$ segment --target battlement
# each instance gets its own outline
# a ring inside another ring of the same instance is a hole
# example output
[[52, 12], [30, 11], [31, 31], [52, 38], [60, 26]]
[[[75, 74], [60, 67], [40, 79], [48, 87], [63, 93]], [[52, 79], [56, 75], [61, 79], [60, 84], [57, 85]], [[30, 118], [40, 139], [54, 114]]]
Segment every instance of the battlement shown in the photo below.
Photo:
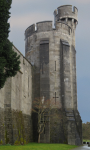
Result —
[[30, 36], [35, 32], [35, 24], [32, 24], [32, 25], [28, 27], [25, 31], [25, 39]]
[[44, 22], [39, 22], [35, 25], [37, 25], [37, 32], [40, 31], [51, 31], [52, 29], [52, 21], [42, 21]]
[[[25, 39], [35, 33], [42, 32], [53, 31], [52, 22], [53, 21], [42, 21], [44, 22], [40, 22], [36, 23], [36, 31], [35, 28], [35, 24], [32, 25], [28, 27], [25, 31]], [[65, 23], [64, 23], [61, 21], [56, 21], [57, 26], [56, 24], [55, 30], [61, 31], [67, 34], [70, 34], [71, 33], [71, 29], [70, 26]]]
[[25, 39], [33, 34], [33, 33], [38, 32], [50, 31], [53, 30], [52, 27], [52, 21], [43, 21], [41, 22], [37, 22], [36, 25], [36, 31], [35, 28], [35, 24], [32, 25], [28, 27], [25, 31]]
[[57, 10], [54, 11], [55, 21], [57, 21], [62, 20], [60, 21], [66, 20], [67, 22], [67, 19], [74, 19], [75, 21], [73, 22], [78, 22], [78, 15], [77, 17], [78, 13], [78, 9], [74, 6], [73, 8], [72, 5], [64, 5], [59, 7], [58, 6]]
[[[62, 30], [70, 34], [71, 32], [70, 26], [72, 29], [75, 29], [78, 21], [78, 9], [74, 6], [73, 8], [72, 5], [64, 5], [59, 7], [54, 11], [55, 23], [54, 21], [56, 31], [57, 30], [59, 30], [64, 29]], [[27, 28], [25, 32], [25, 39], [30, 36], [36, 32], [36, 33], [40, 32], [44, 32], [51, 31], [53, 30], [52, 25], [52, 21], [43, 21], [41, 22], [37, 22], [35, 26], [35, 24], [32, 25]], [[56, 22], [60, 22], [62, 23], [58, 23], [56, 28]], [[36, 29], [35, 28], [36, 25]]]

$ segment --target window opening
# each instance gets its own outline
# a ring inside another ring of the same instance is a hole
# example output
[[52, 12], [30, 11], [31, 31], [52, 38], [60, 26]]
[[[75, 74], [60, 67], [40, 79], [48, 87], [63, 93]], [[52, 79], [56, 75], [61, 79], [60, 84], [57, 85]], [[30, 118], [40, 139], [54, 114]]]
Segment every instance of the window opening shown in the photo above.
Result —
[[56, 70], [56, 60], [55, 62], [55, 72]]

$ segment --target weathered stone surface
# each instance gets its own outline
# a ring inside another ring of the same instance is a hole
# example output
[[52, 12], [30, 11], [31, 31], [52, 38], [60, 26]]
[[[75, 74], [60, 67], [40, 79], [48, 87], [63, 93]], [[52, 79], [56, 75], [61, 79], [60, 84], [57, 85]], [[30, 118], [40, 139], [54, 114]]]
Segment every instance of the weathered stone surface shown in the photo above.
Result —
[[[64, 118], [66, 118], [67, 126], [66, 128], [65, 126], [65, 136], [61, 129], [64, 124], [62, 126], [59, 121], [58, 126], [51, 126], [52, 122], [55, 118], [54, 119], [50, 119], [50, 129], [48, 128], [47, 130], [48, 136], [43, 133], [41, 136], [41, 139], [44, 143], [45, 136], [51, 138], [47, 140], [49, 141], [47, 142], [66, 142], [69, 144], [73, 144], [80, 145], [82, 142], [82, 127], [80, 115], [76, 115], [77, 111], [77, 91], [76, 70], [76, 60], [75, 39], [75, 32], [76, 26], [78, 19], [77, 15], [78, 11], [76, 7], [74, 7], [73, 13], [72, 10], [72, 6], [70, 5], [66, 5], [64, 6], [58, 7], [58, 13], [55, 9], [54, 16], [55, 14], [55, 29], [52, 28], [52, 22], [50, 21], [41, 22], [37, 23], [37, 28], [35, 32], [30, 36], [27, 37], [25, 42], [26, 47], [25, 54], [26, 57], [37, 69], [36, 73], [34, 70], [34, 84], [33, 88], [34, 94], [33, 98], [35, 98], [39, 95], [47, 100], [48, 98], [52, 100], [53, 106], [58, 112], [59, 114], [59, 109], [63, 109], [63, 113]], [[54, 134], [54, 129], [55, 127], [56, 135], [51, 136], [52, 132], [51, 133], [52, 129]], [[71, 114], [68, 112], [64, 111], [65, 108], [66, 109], [72, 111]], [[62, 140], [59, 139], [61, 133], [62, 137]], [[47, 44], [48, 46], [49, 44], [49, 50], [48, 48]], [[49, 128], [49, 123], [48, 126]]]
[[35, 24], [28, 27], [25, 32], [25, 57], [13, 46], [13, 50], [18, 53], [21, 57], [20, 56], [21, 65], [20, 63], [21, 68], [15, 77], [9, 78], [8, 79], [3, 89], [0, 90], [0, 138], [3, 142], [14, 144], [18, 137], [18, 128], [21, 128], [17, 118], [19, 112], [22, 112], [21, 119], [23, 126], [23, 131], [27, 142], [33, 141], [37, 142], [38, 137], [37, 128], [37, 124], [38, 118], [36, 114], [32, 114], [32, 103], [35, 98], [43, 97], [45, 99], [43, 100], [52, 99], [53, 109], [50, 113], [51, 113], [49, 120], [46, 125], [44, 131], [41, 135], [41, 142], [51, 143], [55, 142], [56, 143], [66, 143], [71, 144], [78, 145], [82, 144], [82, 122], [81, 118], [77, 109], [77, 92], [76, 69], [76, 61], [75, 38], [75, 31], [78, 20], [77, 15], [78, 11], [76, 7], [74, 7], [74, 11], [72, 13], [72, 7], [73, 6], [69, 5], [58, 7], [58, 14], [56, 9], [54, 12], [55, 18], [55, 29], [52, 28], [52, 21], [38, 22], [36, 32], [35, 29]]
[[0, 108], [0, 142], [2, 139], [3, 144], [5, 144], [5, 135], [4, 137], [5, 133], [5, 126], [4, 113], [4, 109], [2, 108]]
[[17, 112], [22, 111], [25, 129], [25, 133], [24, 133], [26, 137], [26, 141], [31, 142], [29, 141], [33, 141], [32, 137], [33, 139], [32, 132], [33, 134], [32, 127], [31, 115], [32, 103], [32, 70], [30, 62], [28, 62], [20, 52], [14, 47], [13, 46], [13, 50], [18, 53], [19, 56], [20, 54], [20, 59], [21, 65], [20, 63], [21, 68], [20, 70], [15, 77], [9, 78], [7, 80], [3, 89], [0, 90], [0, 141], [2, 140], [4, 145], [6, 143], [14, 144], [14, 143], [17, 139], [17, 128], [15, 124], [16, 124], [16, 118], [13, 114], [13, 110], [16, 111], [16, 110], [19, 111]]

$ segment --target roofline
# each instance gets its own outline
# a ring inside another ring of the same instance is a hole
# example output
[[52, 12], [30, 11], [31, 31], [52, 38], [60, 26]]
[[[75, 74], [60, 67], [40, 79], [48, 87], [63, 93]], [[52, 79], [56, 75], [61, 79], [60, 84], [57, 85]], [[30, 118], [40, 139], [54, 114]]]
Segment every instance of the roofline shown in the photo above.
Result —
[[26, 28], [25, 33], [27, 29], [36, 24], [34, 24], [30, 25], [30, 26]]
[[61, 7], [69, 6], [73, 6], [71, 5], [61, 5], [63, 6], [59, 6], [57, 9]]
[[13, 46], [23, 57], [24, 58], [29, 62], [30, 65], [32, 66], [32, 65], [28, 60], [26, 57], [24, 57], [24, 56], [13, 44]]
[[[61, 5], [63, 6], [59, 6], [57, 9], [61, 7], [70, 6], [71, 6], [73, 5]], [[73, 6], [73, 7], [77, 9], [78, 12], [78, 8], [75, 6]]]
[[49, 22], [54, 22], [52, 21], [40, 21], [42, 22], [37, 22], [36, 24], [40, 23]]

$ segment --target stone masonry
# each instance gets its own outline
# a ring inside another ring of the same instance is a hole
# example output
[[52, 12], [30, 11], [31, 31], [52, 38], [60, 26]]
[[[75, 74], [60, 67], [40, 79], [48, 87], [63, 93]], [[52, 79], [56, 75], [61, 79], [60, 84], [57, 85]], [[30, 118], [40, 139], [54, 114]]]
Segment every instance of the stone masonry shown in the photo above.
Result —
[[16, 76], [8, 79], [3, 89], [0, 90], [0, 141], [2, 140], [4, 144], [9, 143], [14, 144], [17, 139], [18, 132], [17, 125], [17, 120], [15, 116], [16, 113], [22, 111], [22, 120], [24, 123], [24, 128], [25, 140], [28, 142], [37, 142], [38, 137], [37, 128], [37, 114], [31, 113], [33, 100], [36, 98], [44, 97], [44, 101], [51, 99], [53, 104], [53, 108], [50, 114], [49, 119], [45, 127], [44, 131], [41, 135], [40, 141], [43, 143], [65, 143], [73, 145], [82, 145], [82, 121], [79, 113], [77, 107], [77, 90], [76, 67], [76, 60], [75, 37], [75, 30], [78, 23], [78, 10], [75, 6], [72, 11], [72, 5], [65, 5], [57, 8], [54, 12], [54, 22], [55, 28], [51, 27], [53, 26], [52, 21], [37, 22], [35, 31], [35, 24], [28, 27], [25, 31], [25, 57], [17, 50], [14, 45], [12, 49], [20, 55], [21, 67], [20, 71], [18, 72]]
[[21, 64], [20, 65], [21, 69], [20, 70], [15, 77], [9, 78], [7, 80], [4, 87], [0, 91], [0, 127], [0, 142], [2, 139], [3, 143], [3, 144], [8, 143], [14, 144], [14, 143], [17, 139], [17, 129], [15, 125], [16, 124], [16, 120], [15, 116], [13, 112], [16, 111], [22, 111], [23, 117], [24, 118], [25, 130], [26, 140], [27, 138], [29, 142], [32, 141], [32, 123], [31, 118], [32, 100], [32, 66], [26, 58], [17, 50], [15, 46], [14, 45], [13, 49], [16, 53], [17, 52], [19, 56], [20, 54], [20, 60]]
[[[75, 6], [72, 12], [72, 6], [70, 5], [64, 5], [66, 6], [61, 6], [57, 8], [58, 9], [54, 11], [54, 23], [55, 27], [53, 30], [52, 25], [53, 27], [52, 21], [47, 21], [39, 22], [28, 27], [25, 32], [25, 57], [30, 61], [32, 65], [36, 67], [36, 69], [34, 73], [35, 80], [34, 81], [36, 86], [34, 89], [33, 93], [34, 97], [33, 98], [39, 97], [44, 97], [44, 100], [51, 99], [53, 103], [53, 112], [50, 112], [53, 114], [50, 120], [51, 120], [47, 125], [45, 130], [43, 134], [42, 132], [41, 138], [41, 142], [50, 142], [65, 143], [79, 145], [82, 143], [82, 127], [81, 123], [82, 123], [80, 116], [77, 109], [77, 91], [76, 70], [76, 60], [75, 39], [75, 30], [78, 23], [78, 10]], [[79, 120], [79, 124], [77, 121], [75, 114], [79, 114], [77, 116]], [[67, 123], [67, 126], [63, 125]], [[36, 25], [36, 30], [35, 31], [35, 27]], [[56, 117], [53, 116], [58, 116]]]

